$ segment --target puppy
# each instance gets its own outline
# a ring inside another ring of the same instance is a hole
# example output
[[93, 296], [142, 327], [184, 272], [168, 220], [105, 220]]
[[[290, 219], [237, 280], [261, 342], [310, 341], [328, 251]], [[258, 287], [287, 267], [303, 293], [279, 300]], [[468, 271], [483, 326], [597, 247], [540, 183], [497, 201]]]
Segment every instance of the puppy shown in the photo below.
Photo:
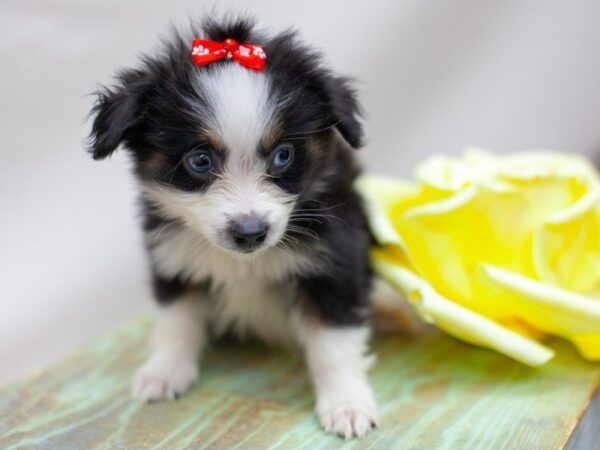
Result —
[[[94, 107], [90, 149], [93, 159], [105, 159], [122, 144], [131, 155], [140, 190], [144, 232], [152, 273], [154, 294], [160, 306], [148, 360], [135, 375], [132, 388], [133, 396], [144, 401], [173, 399], [187, 391], [198, 379], [198, 361], [208, 340], [228, 334], [256, 337], [269, 343], [296, 346], [303, 350], [316, 392], [316, 414], [325, 430], [345, 437], [362, 436], [377, 423], [375, 400], [366, 375], [370, 361], [367, 352], [370, 278], [367, 252], [371, 239], [353, 181], [359, 172], [352, 150], [362, 143], [362, 129], [357, 117], [360, 108], [347, 78], [337, 76], [324, 66], [318, 53], [303, 44], [294, 31], [268, 36], [256, 31], [248, 19], [206, 22], [189, 37], [175, 31], [158, 54], [143, 57], [138, 67], [119, 72], [115, 87], [101, 89]], [[192, 45], [192, 37], [200, 37], [223, 46], [223, 57], [198, 65], [193, 56], [209, 54], [208, 45]], [[249, 64], [234, 56], [248, 56], [250, 49], [253, 55]]]

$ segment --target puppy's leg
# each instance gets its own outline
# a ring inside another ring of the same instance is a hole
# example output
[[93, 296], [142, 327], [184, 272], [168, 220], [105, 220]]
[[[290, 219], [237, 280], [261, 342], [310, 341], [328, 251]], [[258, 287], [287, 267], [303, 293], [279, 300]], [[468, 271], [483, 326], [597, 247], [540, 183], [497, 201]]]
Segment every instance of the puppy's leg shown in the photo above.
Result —
[[368, 382], [366, 373], [374, 358], [366, 355], [369, 332], [368, 327], [338, 327], [319, 325], [307, 332], [303, 339], [307, 363], [316, 389], [316, 413], [320, 422], [326, 431], [337, 434], [347, 439], [353, 436], [361, 437], [377, 424], [377, 417], [375, 399]]
[[132, 388], [132, 395], [142, 401], [155, 401], [167, 399], [174, 399], [189, 389], [197, 381], [198, 373], [199, 356], [206, 343], [206, 325], [208, 301], [196, 292], [182, 295], [170, 303], [161, 307], [156, 325], [151, 338], [151, 353], [146, 363], [139, 368], [134, 377]]

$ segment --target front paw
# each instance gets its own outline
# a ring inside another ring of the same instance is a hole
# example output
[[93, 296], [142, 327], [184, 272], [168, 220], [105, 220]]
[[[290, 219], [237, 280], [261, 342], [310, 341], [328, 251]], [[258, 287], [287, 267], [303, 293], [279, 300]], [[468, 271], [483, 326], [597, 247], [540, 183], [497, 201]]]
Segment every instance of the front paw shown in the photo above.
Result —
[[191, 388], [198, 378], [198, 366], [196, 362], [171, 356], [165, 357], [158, 355], [151, 358], [137, 370], [134, 376], [132, 386], [132, 396], [140, 401], [147, 402], [157, 401], [177, 398]]
[[356, 393], [351, 395], [336, 393], [318, 396], [316, 411], [319, 421], [327, 433], [336, 434], [346, 439], [354, 437], [362, 437], [373, 428], [377, 426], [378, 421], [375, 402], [372, 393], [367, 386], [364, 391], [358, 395]]

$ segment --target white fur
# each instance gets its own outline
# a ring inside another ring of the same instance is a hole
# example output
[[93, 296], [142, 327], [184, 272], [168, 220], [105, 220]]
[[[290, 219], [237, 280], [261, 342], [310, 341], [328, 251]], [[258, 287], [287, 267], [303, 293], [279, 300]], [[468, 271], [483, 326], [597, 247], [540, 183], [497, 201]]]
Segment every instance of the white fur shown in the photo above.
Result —
[[367, 379], [366, 372], [375, 358], [366, 356], [369, 332], [368, 328], [335, 328], [322, 325], [314, 325], [309, 327], [301, 338], [304, 344], [307, 362], [312, 376], [317, 398], [315, 410], [320, 422], [326, 431], [346, 438], [362, 436], [378, 423], [375, 400]]
[[227, 149], [237, 159], [244, 159], [255, 153], [259, 144], [273, 117], [276, 105], [269, 97], [270, 90], [269, 81], [265, 73], [249, 70], [237, 64], [229, 64], [216, 71], [198, 73], [196, 86], [201, 96], [207, 99], [211, 107], [211, 128], [219, 133], [220, 138]]
[[139, 368], [134, 377], [132, 388], [132, 395], [136, 398], [143, 401], [152, 401], [168, 399], [173, 399], [182, 394], [190, 388], [196, 380], [198, 375], [198, 359], [206, 343], [207, 302], [199, 297], [199, 293], [191, 292], [186, 294], [173, 303], [162, 307], [151, 339], [151, 354], [145, 364]]
[[289, 306], [294, 300], [294, 285], [281, 283], [285, 278], [300, 273], [311, 273], [319, 270], [319, 265], [314, 256], [310, 259], [300, 251], [291, 251], [284, 248], [274, 247], [248, 255], [243, 254], [237, 255], [212, 245], [200, 234], [189, 228], [176, 228], [169, 230], [158, 231], [154, 236], [159, 239], [150, 252], [155, 267], [163, 276], [170, 277], [180, 275], [198, 283], [210, 278], [212, 289], [212, 300], [209, 315], [216, 334], [220, 334], [230, 327], [241, 337], [253, 334], [269, 342], [286, 343], [293, 340], [291, 323], [297, 313]]
[[267, 284], [262, 280], [255, 280], [249, 277], [224, 285], [222, 289], [216, 296], [211, 315], [211, 322], [215, 335], [219, 336], [230, 329], [240, 338], [252, 336], [270, 344], [290, 346], [297, 344], [295, 331], [303, 319], [298, 309], [292, 306], [295, 299], [293, 286], [279, 286]]

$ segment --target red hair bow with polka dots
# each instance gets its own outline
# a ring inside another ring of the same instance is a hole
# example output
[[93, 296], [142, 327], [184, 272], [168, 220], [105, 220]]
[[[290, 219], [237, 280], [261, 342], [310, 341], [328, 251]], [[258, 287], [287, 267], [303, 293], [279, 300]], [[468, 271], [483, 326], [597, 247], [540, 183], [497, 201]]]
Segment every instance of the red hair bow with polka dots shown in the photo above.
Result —
[[246, 44], [239, 44], [234, 40], [229, 38], [222, 42], [199, 39], [194, 39], [192, 45], [192, 59], [197, 66], [203, 66], [222, 59], [232, 59], [244, 67], [259, 71], [263, 71], [266, 60], [266, 55], [264, 50], [260, 45]]

